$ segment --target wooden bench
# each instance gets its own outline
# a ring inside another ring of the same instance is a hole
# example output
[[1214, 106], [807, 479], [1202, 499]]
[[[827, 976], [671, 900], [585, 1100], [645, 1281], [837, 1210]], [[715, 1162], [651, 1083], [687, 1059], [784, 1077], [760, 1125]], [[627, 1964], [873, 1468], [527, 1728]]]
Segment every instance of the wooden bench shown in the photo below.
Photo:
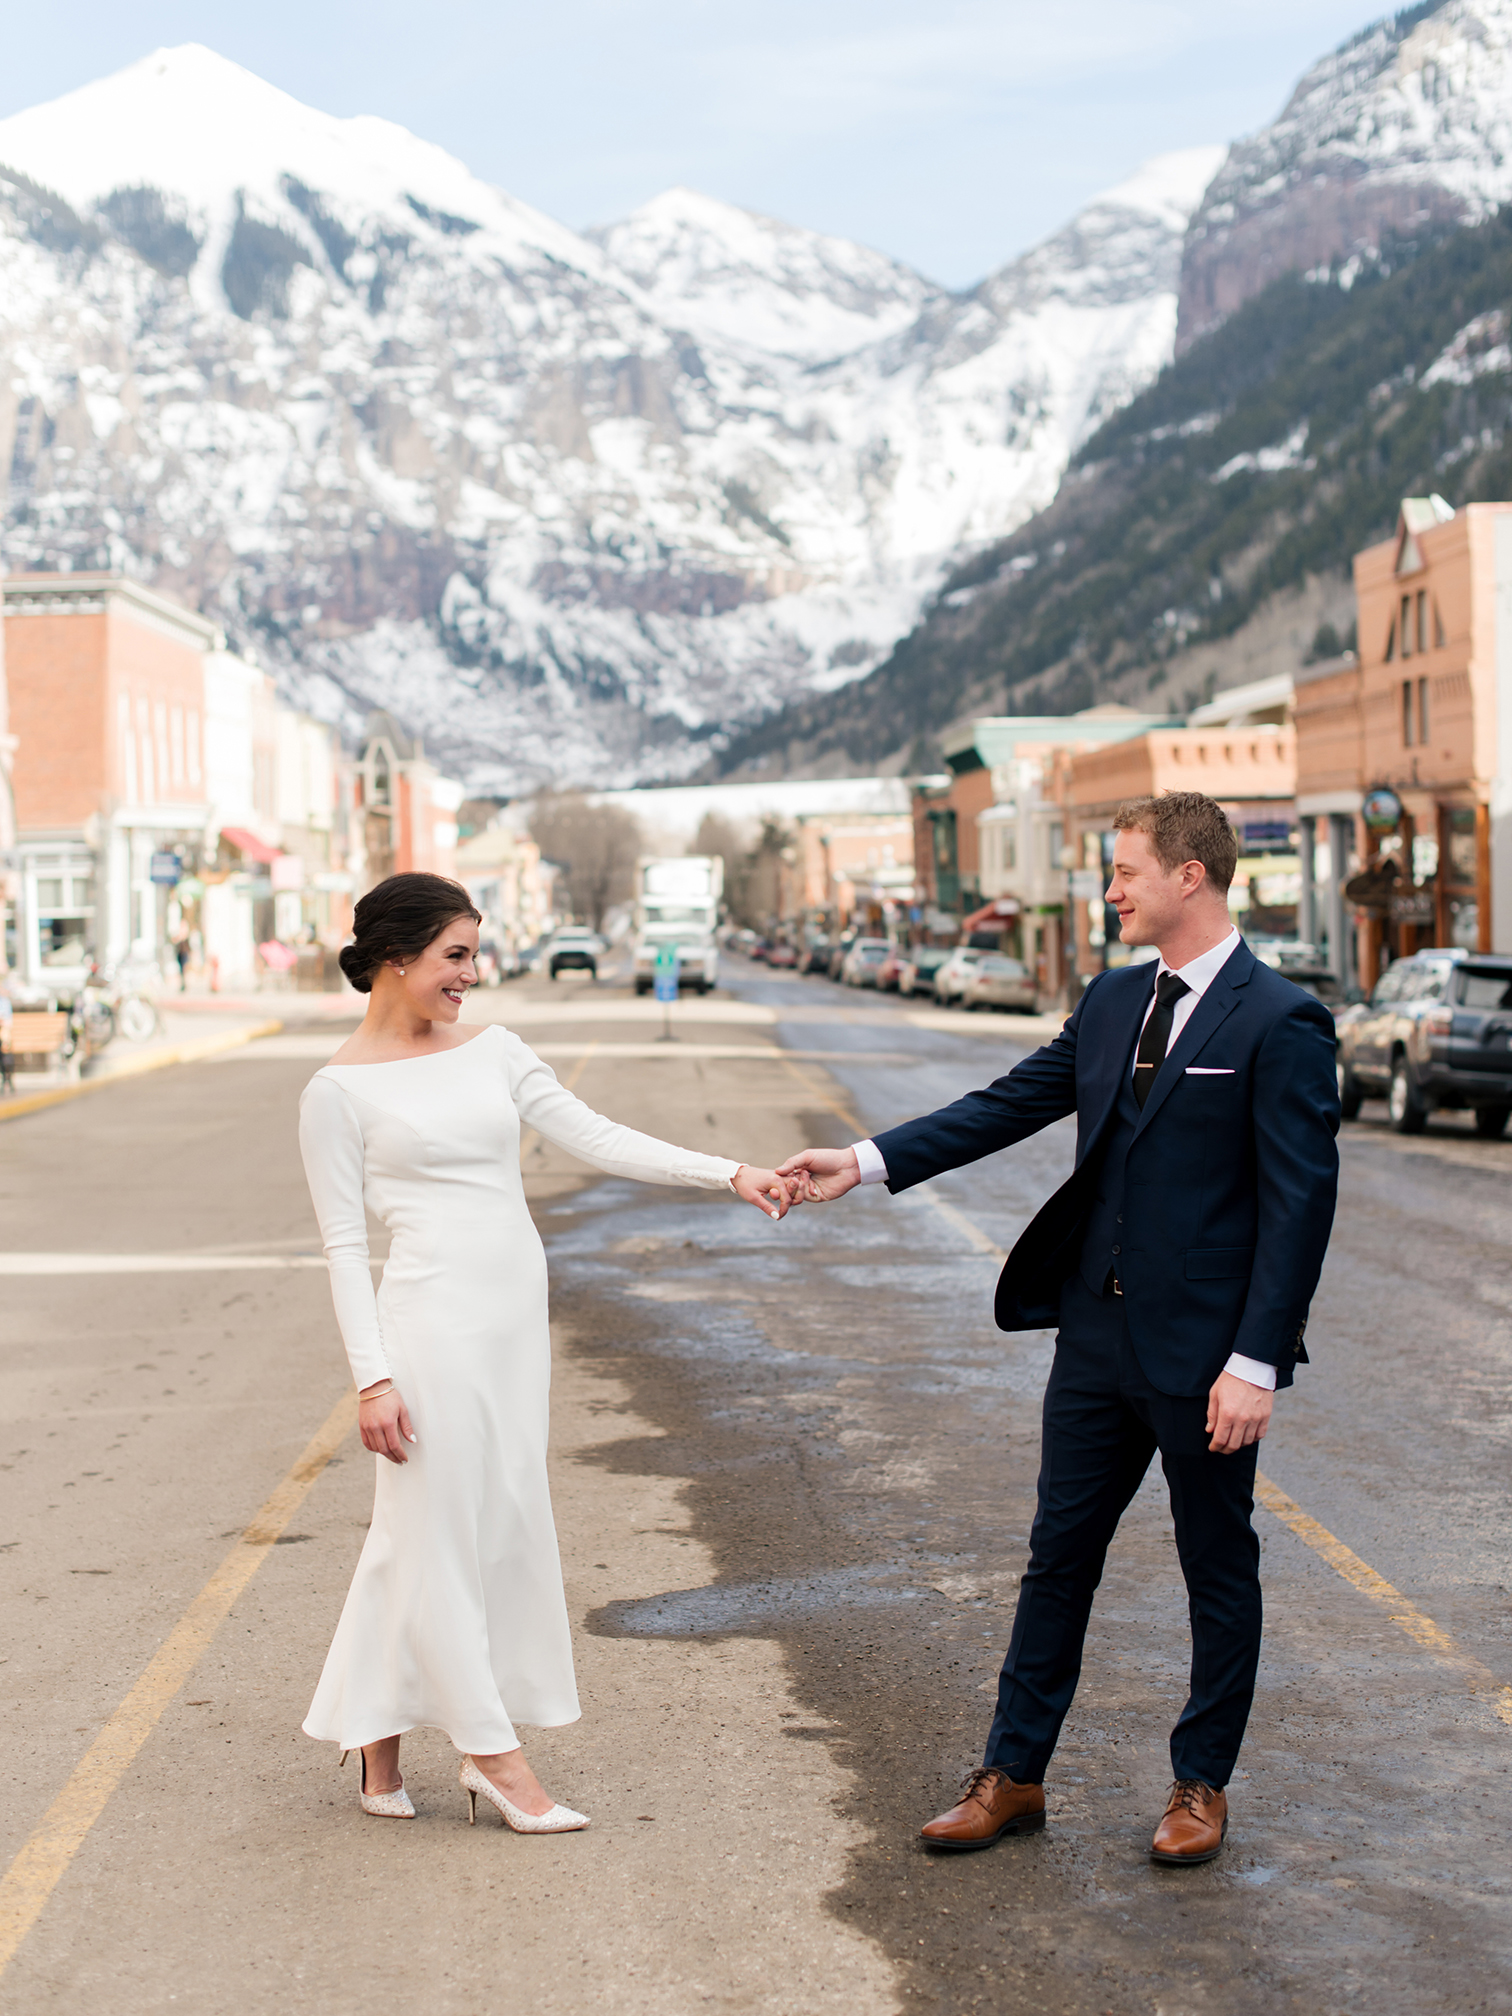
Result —
[[58, 1058], [69, 1042], [69, 1017], [65, 1012], [19, 1011], [13, 1014], [8, 1025], [0, 1024], [0, 1041], [4, 1042], [7, 1053], [7, 1065], [13, 1059], [24, 1057], [41, 1059], [45, 1066], [48, 1060]]

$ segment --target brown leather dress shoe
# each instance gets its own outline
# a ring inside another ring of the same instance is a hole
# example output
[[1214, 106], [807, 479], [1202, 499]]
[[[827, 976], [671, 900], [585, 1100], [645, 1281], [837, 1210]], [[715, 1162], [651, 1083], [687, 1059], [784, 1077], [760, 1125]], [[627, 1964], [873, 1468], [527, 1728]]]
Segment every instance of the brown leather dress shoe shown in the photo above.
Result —
[[961, 1798], [951, 1809], [925, 1824], [919, 1837], [931, 1848], [957, 1852], [988, 1848], [1006, 1834], [1020, 1834], [1041, 1830], [1045, 1823], [1045, 1798], [1042, 1784], [1019, 1784], [999, 1769], [981, 1766], [969, 1774], [963, 1784]]
[[1200, 1780], [1176, 1781], [1163, 1817], [1156, 1830], [1151, 1849], [1151, 1860], [1170, 1866], [1189, 1866], [1207, 1862], [1218, 1856], [1227, 1832], [1228, 1816], [1225, 1791], [1212, 1789]]

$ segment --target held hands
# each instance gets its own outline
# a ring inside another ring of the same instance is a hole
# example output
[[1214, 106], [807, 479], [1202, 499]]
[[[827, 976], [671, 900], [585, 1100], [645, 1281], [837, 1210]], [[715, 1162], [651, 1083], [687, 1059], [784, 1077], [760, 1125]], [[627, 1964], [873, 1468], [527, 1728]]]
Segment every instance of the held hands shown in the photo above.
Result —
[[793, 1186], [783, 1180], [778, 1171], [742, 1164], [730, 1182], [735, 1194], [773, 1219], [780, 1220], [794, 1202], [801, 1201], [794, 1195]]
[[854, 1148], [841, 1149], [809, 1149], [790, 1157], [778, 1167], [775, 1176], [791, 1185], [793, 1203], [834, 1201], [860, 1182], [859, 1168]]
[[367, 1449], [401, 1465], [409, 1460], [403, 1446], [404, 1441], [417, 1442], [405, 1404], [397, 1388], [391, 1384], [372, 1395], [359, 1395], [359, 1427], [362, 1444]]
[[1224, 1371], [1210, 1389], [1206, 1427], [1211, 1438], [1209, 1446], [1211, 1453], [1234, 1453], [1264, 1438], [1267, 1432], [1274, 1402], [1274, 1393]]

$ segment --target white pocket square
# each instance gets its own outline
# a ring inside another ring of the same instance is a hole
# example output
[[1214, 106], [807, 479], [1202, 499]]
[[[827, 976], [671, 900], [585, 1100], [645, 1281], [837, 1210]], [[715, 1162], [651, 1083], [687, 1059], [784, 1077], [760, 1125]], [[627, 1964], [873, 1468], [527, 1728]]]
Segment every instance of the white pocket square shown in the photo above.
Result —
[[1186, 1075], [1216, 1076], [1221, 1075], [1236, 1075], [1236, 1067], [1185, 1067]]

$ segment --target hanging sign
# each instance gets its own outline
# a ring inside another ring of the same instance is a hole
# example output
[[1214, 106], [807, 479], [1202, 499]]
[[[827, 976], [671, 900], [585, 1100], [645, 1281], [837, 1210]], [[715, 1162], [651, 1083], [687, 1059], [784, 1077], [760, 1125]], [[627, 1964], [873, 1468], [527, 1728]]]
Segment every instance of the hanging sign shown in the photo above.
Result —
[[1385, 829], [1397, 826], [1402, 818], [1402, 802], [1396, 792], [1387, 786], [1377, 786], [1367, 792], [1362, 802], [1362, 816], [1367, 827], [1374, 829]]
[[150, 856], [149, 879], [154, 884], [170, 887], [177, 885], [181, 878], [182, 870], [180, 859], [176, 853], [165, 851], [156, 851]]

